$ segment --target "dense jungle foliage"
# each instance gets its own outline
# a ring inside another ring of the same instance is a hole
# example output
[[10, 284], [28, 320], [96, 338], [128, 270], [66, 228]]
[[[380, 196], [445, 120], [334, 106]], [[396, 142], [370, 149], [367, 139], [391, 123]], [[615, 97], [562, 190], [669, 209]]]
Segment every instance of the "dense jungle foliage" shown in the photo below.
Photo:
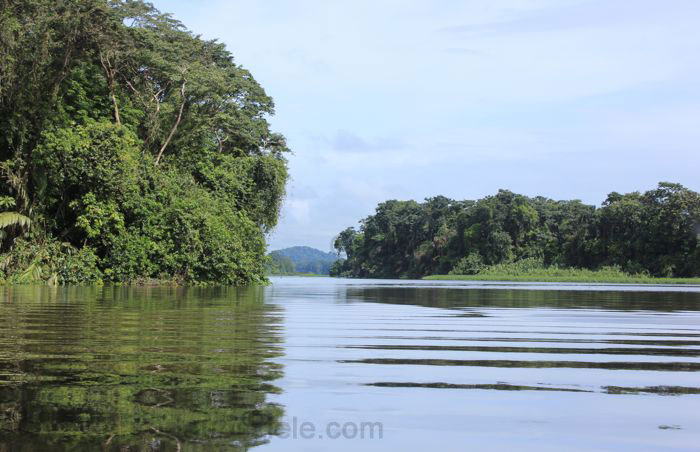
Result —
[[440, 196], [422, 202], [392, 200], [379, 204], [374, 215], [363, 220], [359, 229], [349, 228], [340, 233], [335, 240], [336, 249], [347, 256], [346, 260], [336, 263], [331, 270], [332, 275], [359, 277], [417, 277], [434, 274], [451, 274], [465, 275], [481, 273], [486, 267], [497, 270], [498, 264], [524, 262], [528, 267], [597, 269], [612, 267], [611, 271], [666, 277], [700, 276], [700, 195], [678, 184], [660, 183], [656, 189], [642, 193], [636, 192], [625, 194], [611, 193], [599, 208], [576, 201], [556, 201], [541, 197], [532, 198], [501, 190], [498, 194], [475, 201], [456, 201]]
[[56, 283], [126, 282], [153, 278], [196, 283], [248, 284], [264, 280], [265, 233], [276, 224], [287, 177], [285, 137], [272, 132], [266, 119], [275, 112], [273, 102], [248, 71], [237, 65], [222, 43], [200, 39], [175, 20], [141, 0], [0, 0], [0, 257], [0, 278], [12, 282], [46, 281]]

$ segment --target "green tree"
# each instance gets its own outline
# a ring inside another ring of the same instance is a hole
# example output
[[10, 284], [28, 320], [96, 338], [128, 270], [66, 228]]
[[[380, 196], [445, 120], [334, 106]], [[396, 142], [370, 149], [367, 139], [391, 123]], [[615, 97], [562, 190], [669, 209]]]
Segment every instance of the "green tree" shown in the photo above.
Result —
[[538, 265], [595, 269], [606, 267], [620, 268], [631, 273], [647, 273], [659, 276], [700, 276], [700, 195], [678, 184], [660, 183], [658, 188], [644, 193], [610, 194], [600, 208], [584, 204], [579, 201], [556, 201], [542, 197], [530, 198], [505, 190], [476, 201], [455, 201], [442, 197], [430, 198], [423, 202], [393, 200], [379, 204], [374, 214], [362, 221], [359, 231], [349, 227], [335, 239], [335, 248], [348, 258], [332, 268], [335, 275], [362, 277], [415, 277], [438, 273], [473, 274], [484, 270], [486, 266], [504, 266], [521, 269]]
[[[58, 275], [64, 282], [71, 279], [58, 261], [82, 255], [91, 275], [117, 281], [130, 281], [141, 278], [164, 278], [187, 282], [245, 284], [264, 280], [265, 234], [276, 225], [287, 179], [285, 137], [271, 131], [267, 118], [274, 113], [274, 103], [248, 71], [239, 66], [221, 43], [200, 39], [173, 18], [141, 0], [2, 0], [0, 11], [0, 147], [0, 173], [7, 183], [0, 187], [0, 197], [14, 200], [14, 210], [3, 216], [5, 223], [24, 224], [31, 220], [32, 228], [2, 228], [7, 237], [2, 243], [6, 276], [25, 274], [28, 266], [45, 267], [33, 275]], [[27, 246], [9, 248], [18, 239]], [[58, 254], [56, 260], [43, 257]]]

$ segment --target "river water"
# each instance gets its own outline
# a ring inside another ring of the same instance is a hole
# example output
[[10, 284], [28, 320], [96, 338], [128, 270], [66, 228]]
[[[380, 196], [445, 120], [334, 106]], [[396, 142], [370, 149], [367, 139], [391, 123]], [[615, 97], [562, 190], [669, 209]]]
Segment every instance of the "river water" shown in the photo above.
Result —
[[0, 451], [71, 450], [248, 450], [265, 451], [484, 450], [699, 450], [700, 438], [700, 287], [533, 284], [367, 280], [279, 277], [266, 288], [68, 287], [0, 287]]

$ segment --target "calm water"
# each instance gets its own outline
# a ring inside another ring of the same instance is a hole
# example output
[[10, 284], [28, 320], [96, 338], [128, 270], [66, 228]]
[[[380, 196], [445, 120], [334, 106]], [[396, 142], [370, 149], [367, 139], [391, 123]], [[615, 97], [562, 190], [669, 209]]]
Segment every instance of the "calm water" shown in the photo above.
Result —
[[276, 278], [271, 287], [243, 289], [0, 287], [0, 451], [67, 450], [325, 450], [655, 450], [699, 450], [700, 438], [700, 287], [690, 288], [339, 280], [320, 278]]

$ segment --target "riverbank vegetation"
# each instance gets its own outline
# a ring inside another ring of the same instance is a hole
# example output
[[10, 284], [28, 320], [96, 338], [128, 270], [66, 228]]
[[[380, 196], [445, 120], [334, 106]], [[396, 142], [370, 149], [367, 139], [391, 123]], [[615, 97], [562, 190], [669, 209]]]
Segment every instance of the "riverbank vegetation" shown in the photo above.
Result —
[[281, 255], [278, 253], [272, 252], [266, 256], [265, 271], [267, 275], [291, 275], [296, 272], [294, 264], [289, 257]]
[[439, 278], [457, 279], [463, 274], [465, 279], [567, 280], [621, 282], [645, 282], [654, 278], [700, 277], [700, 195], [678, 184], [661, 182], [656, 189], [625, 194], [611, 193], [599, 208], [579, 201], [557, 201], [541, 197], [529, 197], [502, 190], [495, 195], [474, 201], [456, 201], [440, 196], [422, 202], [392, 200], [379, 204], [375, 213], [362, 221], [359, 229], [349, 228], [341, 232], [335, 240], [335, 248], [347, 257], [333, 266], [331, 275], [370, 278], [423, 277], [429, 275], [447, 275]]
[[612, 266], [602, 267], [594, 270], [582, 268], [562, 267], [555, 265], [545, 266], [542, 260], [537, 258], [527, 258], [519, 261], [485, 266], [473, 274], [463, 274], [458, 267], [446, 275], [432, 275], [422, 278], [428, 280], [464, 280], [487, 281], [556, 282], [601, 283], [661, 284], [700, 284], [700, 278], [667, 278], [653, 277], [646, 273], [632, 274], [626, 273], [618, 266]]
[[203, 40], [168, 15], [139, 0], [83, 0], [69, 3], [44, 0], [4, 0], [0, 12], [0, 273], [0, 278], [10, 282], [93, 283], [101, 281], [130, 282], [144, 277], [192, 283], [248, 284], [264, 280], [265, 233], [275, 226], [287, 178], [285, 137], [271, 131], [267, 118], [274, 113], [274, 103], [248, 71], [238, 65], [220, 42]]
[[324, 252], [317, 249], [305, 246], [296, 246], [273, 251], [268, 254], [265, 266], [266, 274], [270, 275], [285, 276], [328, 276], [331, 265], [339, 258], [336, 254]]

